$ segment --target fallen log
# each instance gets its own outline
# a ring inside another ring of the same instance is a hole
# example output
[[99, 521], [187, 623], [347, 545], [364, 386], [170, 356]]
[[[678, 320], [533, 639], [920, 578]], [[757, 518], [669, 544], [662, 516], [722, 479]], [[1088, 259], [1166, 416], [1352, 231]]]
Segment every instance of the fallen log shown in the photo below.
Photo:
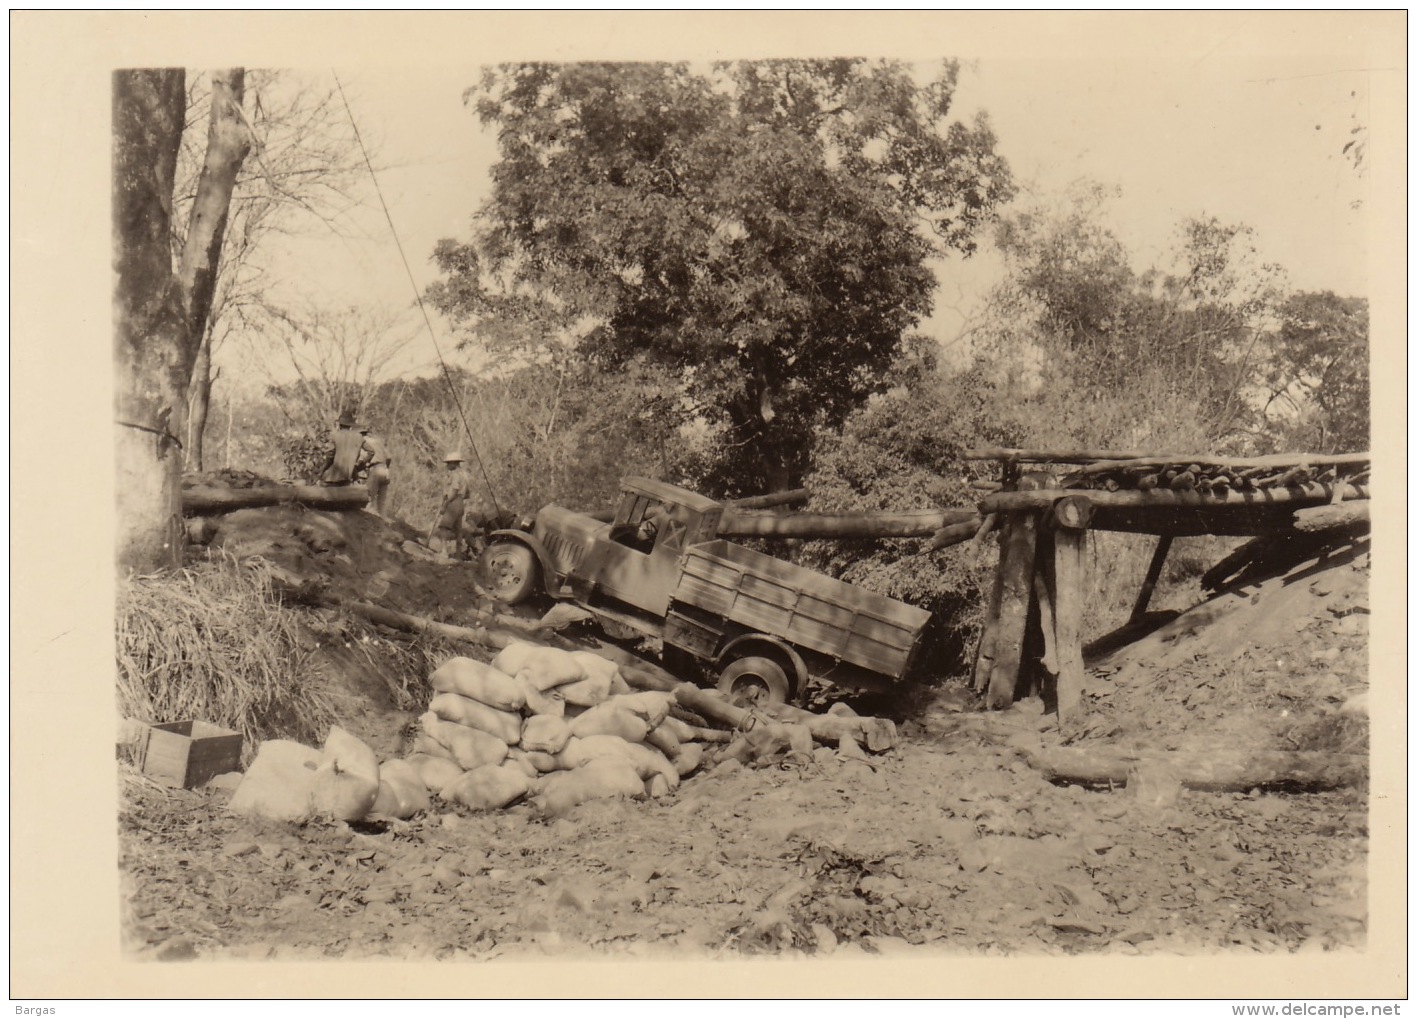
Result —
[[1369, 505], [1367, 501], [1352, 501], [1300, 509], [1294, 512], [1294, 526], [1296, 530], [1307, 533], [1344, 529], [1365, 529], [1370, 526]]
[[362, 485], [333, 486], [295, 485], [272, 485], [254, 488], [239, 489], [208, 486], [195, 486], [183, 489], [181, 496], [183, 515], [198, 515], [230, 512], [239, 509], [295, 503], [315, 509], [330, 510], [358, 510], [368, 505], [368, 489]]
[[889, 513], [869, 511], [829, 514], [744, 512], [730, 507], [724, 511], [717, 533], [722, 537], [734, 538], [755, 537], [846, 539], [861, 538], [928, 537], [943, 527], [977, 519], [979, 515], [971, 508], [910, 511]]
[[1120, 786], [1126, 783], [1129, 770], [1141, 762], [1160, 761], [1172, 768], [1185, 788], [1212, 791], [1247, 791], [1254, 788], [1328, 789], [1360, 785], [1368, 780], [1367, 756], [1313, 751], [1277, 751], [1255, 750], [1160, 753], [1139, 753], [1107, 748], [1056, 748], [1021, 752], [1028, 764], [1051, 781], [1096, 786]]
[[427, 618], [400, 612], [362, 601], [339, 601], [340, 606], [357, 613], [378, 624], [407, 632], [426, 633], [452, 640], [472, 643], [489, 648], [499, 650], [512, 643], [526, 639], [524, 635], [480, 627], [472, 628], [439, 622]]
[[744, 510], [768, 508], [783, 505], [795, 505], [802, 504], [808, 501], [811, 493], [805, 488], [799, 488], [788, 491], [734, 499], [729, 501], [728, 506], [733, 509], [740, 509]]
[[[1299, 486], [1251, 491], [1229, 491], [1224, 494], [1159, 489], [1155, 490], [1089, 491], [1085, 497], [1096, 508], [1188, 507], [1239, 507], [1302, 502], [1328, 503], [1333, 500], [1335, 486], [1309, 483]], [[978, 503], [979, 513], [1008, 512], [1051, 508], [1059, 499], [1078, 495], [1077, 490], [1052, 488], [1042, 490], [1001, 492], [986, 497]], [[1344, 500], [1369, 499], [1368, 485], [1343, 484], [1337, 494]]]

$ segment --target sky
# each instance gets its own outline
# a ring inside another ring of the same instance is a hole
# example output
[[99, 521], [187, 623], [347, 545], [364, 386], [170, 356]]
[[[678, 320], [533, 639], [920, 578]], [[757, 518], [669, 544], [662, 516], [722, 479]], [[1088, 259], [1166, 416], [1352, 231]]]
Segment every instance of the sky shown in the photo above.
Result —
[[[1371, 184], [1341, 153], [1355, 122], [1372, 123], [1370, 92], [1405, 73], [1373, 59], [1371, 41], [1341, 17], [1252, 15], [1106, 20], [1102, 15], [983, 21], [1022, 31], [960, 33], [960, 41], [916, 42], [897, 55], [912, 61], [943, 54], [965, 60], [954, 112], [965, 119], [985, 110], [1019, 184], [1032, 196], [1053, 196], [1081, 177], [1119, 187], [1109, 223], [1144, 268], [1167, 251], [1183, 218], [1204, 214], [1254, 227], [1262, 259], [1283, 264], [1294, 287], [1367, 295]], [[480, 61], [434, 60], [393, 66], [352, 63], [337, 67], [361, 132], [377, 151], [378, 179], [418, 288], [439, 276], [429, 259], [440, 237], [467, 238], [472, 212], [487, 198], [497, 145], [461, 98], [477, 78]], [[409, 304], [413, 292], [383, 214], [373, 197], [342, 238], [321, 232], [301, 238], [285, 256], [304, 296], [320, 302]], [[986, 244], [974, 259], [951, 258], [936, 268], [941, 283], [934, 315], [923, 328], [947, 344], [1001, 273]], [[443, 323], [435, 320], [443, 344], [453, 342]], [[1394, 140], [1374, 130], [1374, 147]], [[330, 71], [305, 72], [331, 83]], [[431, 345], [424, 344], [423, 363], [432, 363]], [[679, 56], [653, 47], [645, 55]]]

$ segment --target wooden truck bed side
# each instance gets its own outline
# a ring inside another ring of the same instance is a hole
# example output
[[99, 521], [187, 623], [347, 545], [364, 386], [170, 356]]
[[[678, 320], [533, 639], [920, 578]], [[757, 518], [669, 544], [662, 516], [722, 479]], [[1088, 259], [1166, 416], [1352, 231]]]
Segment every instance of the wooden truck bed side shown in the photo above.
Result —
[[721, 539], [690, 546], [685, 552], [674, 598], [761, 632], [782, 637], [793, 643], [892, 677], [900, 677], [930, 613]]

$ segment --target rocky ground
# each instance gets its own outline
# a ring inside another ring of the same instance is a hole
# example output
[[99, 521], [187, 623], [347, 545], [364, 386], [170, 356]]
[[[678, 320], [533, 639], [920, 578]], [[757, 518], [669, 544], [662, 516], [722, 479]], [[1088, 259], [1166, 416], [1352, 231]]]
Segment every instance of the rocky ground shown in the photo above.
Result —
[[[1151, 807], [1123, 789], [1050, 784], [1026, 762], [1024, 750], [1060, 742], [1051, 716], [1033, 699], [1000, 713], [980, 713], [962, 691], [946, 684], [919, 714], [901, 722], [902, 744], [867, 764], [820, 751], [813, 759], [755, 771], [727, 762], [685, 781], [675, 795], [652, 802], [590, 802], [554, 823], [537, 820], [527, 805], [482, 815], [443, 803], [406, 823], [280, 825], [231, 816], [222, 789], [167, 790], [121, 764], [120, 841], [127, 949], [139, 958], [498, 958], [553, 954], [604, 957], [885, 954], [909, 949], [992, 954], [1259, 952], [1324, 950], [1364, 945], [1367, 925], [1367, 796], [1362, 788], [1325, 792], [1184, 792], [1172, 806]], [[1366, 753], [1366, 719], [1353, 707], [1366, 686], [1366, 554], [1354, 554], [1248, 592], [1228, 611], [1165, 630], [1095, 666], [1089, 700], [1091, 724], [1079, 745], [1167, 748], [1259, 746]], [[329, 571], [346, 585], [390, 585], [416, 611], [418, 578], [433, 567], [408, 561], [368, 564], [346, 545]], [[413, 710], [378, 703], [380, 684], [364, 684], [370, 705], [361, 731], [382, 753], [396, 753]]]

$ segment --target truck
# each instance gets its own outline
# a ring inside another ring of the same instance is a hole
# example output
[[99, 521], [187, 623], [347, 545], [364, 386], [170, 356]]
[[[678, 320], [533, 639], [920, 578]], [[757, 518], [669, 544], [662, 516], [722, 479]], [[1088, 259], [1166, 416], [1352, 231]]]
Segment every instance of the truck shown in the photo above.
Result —
[[669, 483], [645, 478], [626, 478], [614, 513], [591, 515], [550, 504], [540, 510], [528, 526], [493, 530], [479, 559], [493, 596], [514, 605], [540, 595], [573, 602], [592, 614], [612, 638], [649, 637], [661, 639], [666, 667], [710, 681], [737, 703], [803, 701], [816, 685], [858, 690], [884, 690], [908, 673], [931, 613], [729, 541], [721, 533], [727, 504]]

